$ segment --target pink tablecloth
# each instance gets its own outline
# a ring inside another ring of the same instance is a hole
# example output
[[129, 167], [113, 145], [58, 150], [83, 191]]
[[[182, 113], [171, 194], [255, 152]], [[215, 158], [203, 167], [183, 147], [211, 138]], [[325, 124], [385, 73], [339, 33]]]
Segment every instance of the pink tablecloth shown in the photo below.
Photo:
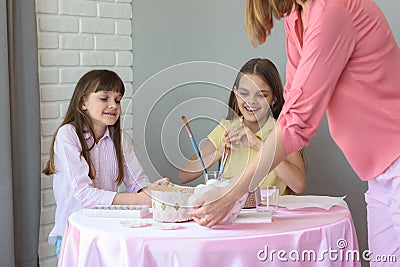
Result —
[[114, 267], [131, 266], [139, 266], [150, 267], [154, 266], [167, 267], [171, 266], [184, 267], [216, 266], [220, 267], [231, 266], [332, 266], [360, 266], [357, 238], [355, 233], [351, 215], [348, 209], [343, 207], [334, 207], [328, 210], [314, 208], [292, 211], [281, 209], [271, 223], [252, 222], [248, 223], [235, 223], [228, 225], [220, 225], [210, 229], [201, 227], [192, 222], [181, 223], [181, 228], [173, 230], [161, 230], [156, 228], [157, 223], [150, 218], [142, 219], [150, 222], [149, 226], [138, 228], [127, 228], [120, 225], [122, 219], [112, 218], [99, 218], [85, 217], [83, 210], [73, 214], [70, 218], [63, 237], [63, 243], [58, 266], [110, 266]]

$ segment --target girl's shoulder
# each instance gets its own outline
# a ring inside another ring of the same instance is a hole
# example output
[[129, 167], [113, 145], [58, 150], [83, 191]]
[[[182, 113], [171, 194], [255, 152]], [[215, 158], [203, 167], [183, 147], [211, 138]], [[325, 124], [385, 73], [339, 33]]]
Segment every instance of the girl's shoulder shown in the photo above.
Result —
[[231, 120], [223, 119], [219, 121], [218, 125], [214, 128], [215, 130], [220, 132], [221, 133], [225, 131], [230, 128], [231, 124], [232, 126], [232, 122]]
[[66, 124], [59, 127], [57, 134], [58, 135], [76, 135], [76, 130], [74, 125], [70, 124]]
[[56, 135], [56, 140], [79, 140], [76, 130], [75, 126], [71, 124], [66, 124], [59, 127], [59, 128]]
[[239, 119], [230, 120], [226, 119], [221, 119], [218, 124], [212, 131], [208, 136], [209, 139], [214, 139], [216, 140], [218, 138], [231, 128], [233, 124], [237, 122]]

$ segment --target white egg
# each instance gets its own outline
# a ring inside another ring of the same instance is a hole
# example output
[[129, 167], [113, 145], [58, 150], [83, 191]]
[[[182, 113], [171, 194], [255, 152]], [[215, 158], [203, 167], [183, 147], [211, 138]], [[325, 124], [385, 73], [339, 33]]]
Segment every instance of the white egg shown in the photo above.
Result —
[[218, 180], [216, 179], [209, 179], [206, 183], [206, 185], [210, 185], [218, 182]]
[[199, 185], [195, 187], [194, 191], [194, 195], [199, 196], [203, 194], [209, 190], [205, 185]]

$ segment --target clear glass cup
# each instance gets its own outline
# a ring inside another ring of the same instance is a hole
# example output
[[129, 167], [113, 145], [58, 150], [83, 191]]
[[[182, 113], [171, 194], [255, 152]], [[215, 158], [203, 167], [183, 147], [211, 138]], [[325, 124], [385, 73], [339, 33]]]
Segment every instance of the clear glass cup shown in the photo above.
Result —
[[264, 186], [266, 187], [262, 187], [258, 188], [255, 192], [256, 204], [256, 211], [259, 212], [268, 212], [272, 214], [276, 214], [278, 211], [279, 188], [280, 187], [274, 186]]
[[211, 182], [208, 182], [212, 180], [218, 181], [220, 180], [221, 176], [220, 172], [218, 171], [210, 171], [205, 174], [204, 175], [205, 180], [204, 178], [204, 180], [206, 184]]

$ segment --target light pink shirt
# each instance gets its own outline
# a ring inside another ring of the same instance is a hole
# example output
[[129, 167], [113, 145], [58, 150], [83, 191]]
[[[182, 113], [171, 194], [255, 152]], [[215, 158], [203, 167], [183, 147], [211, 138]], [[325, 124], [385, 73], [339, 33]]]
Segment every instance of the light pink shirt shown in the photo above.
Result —
[[362, 180], [370, 180], [383, 172], [400, 154], [400, 51], [383, 14], [372, 0], [309, 0], [304, 31], [301, 31], [301, 19], [298, 12], [292, 12], [285, 20], [287, 40], [287, 77], [284, 94], [286, 101], [278, 121], [281, 129], [281, 137], [286, 153], [290, 153], [308, 145], [326, 110], [331, 134], [353, 168]]
[[[55, 224], [49, 236], [49, 243], [54, 244], [56, 236], [62, 236], [68, 217], [74, 212], [78, 210], [96, 205], [111, 205], [118, 189], [118, 185], [115, 181], [118, 174], [118, 166], [115, 153], [115, 149], [108, 129], [103, 136], [90, 152], [91, 159], [94, 165], [96, 173], [94, 181], [88, 175], [89, 171], [89, 167], [85, 159], [80, 156], [82, 149], [74, 126], [68, 124], [61, 127], [57, 134], [54, 145], [54, 161], [57, 172], [53, 175], [53, 190], [56, 203]], [[149, 179], [144, 173], [143, 169], [134, 152], [130, 140], [124, 135], [122, 135], [123, 158], [124, 174], [124, 183], [128, 192], [136, 192], [140, 189], [150, 185]], [[94, 140], [90, 134], [85, 134], [85, 138], [89, 147], [93, 144]]]

